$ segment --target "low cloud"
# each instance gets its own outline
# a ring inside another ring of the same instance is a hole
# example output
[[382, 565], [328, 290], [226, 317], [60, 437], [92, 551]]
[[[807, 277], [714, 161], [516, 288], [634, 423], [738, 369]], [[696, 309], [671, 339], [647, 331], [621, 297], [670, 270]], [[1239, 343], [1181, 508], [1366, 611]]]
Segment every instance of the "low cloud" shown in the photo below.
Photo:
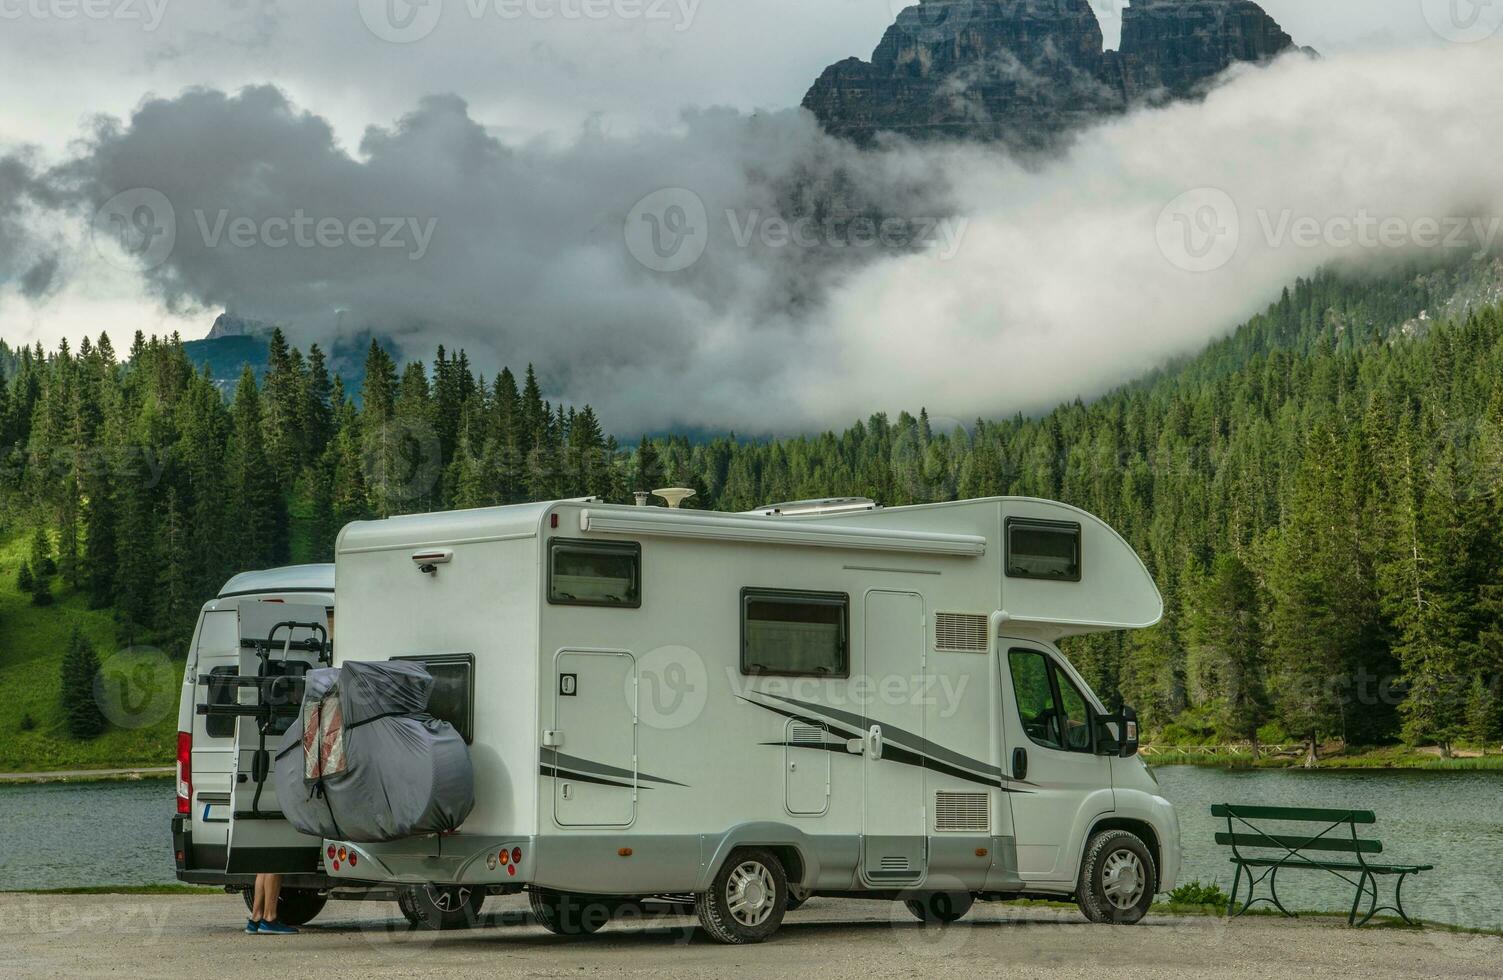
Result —
[[[618, 432], [681, 426], [763, 433], [841, 425], [879, 409], [914, 408], [964, 419], [1034, 410], [1077, 395], [1090, 396], [1203, 344], [1270, 300], [1292, 278], [1335, 260], [1376, 261], [1425, 248], [1430, 221], [1503, 215], [1503, 182], [1496, 176], [1503, 63], [1495, 44], [1312, 61], [1299, 57], [1240, 72], [1203, 102], [1132, 114], [1081, 134], [1067, 155], [1045, 166], [1019, 166], [993, 147], [891, 143], [863, 152], [822, 135], [807, 114], [693, 110], [672, 130], [619, 136], [589, 127], [566, 142], [504, 143], [455, 96], [428, 97], [392, 125], [368, 129], [355, 149], [277, 89], [199, 90], [143, 103], [128, 120], [98, 122], [71, 159], [23, 191], [92, 225], [99, 261], [132, 262], [169, 311], [222, 310], [288, 325], [299, 340], [323, 339], [340, 323], [387, 333], [413, 356], [429, 356], [436, 343], [464, 346], [482, 369], [535, 362], [558, 398], [595, 405]], [[29, 290], [55, 290], [62, 274], [89, 275], [81, 256], [45, 265], [46, 252], [8, 260], [7, 211], [0, 207], [0, 272]], [[1392, 233], [1371, 248], [1356, 241], [1363, 214]]]

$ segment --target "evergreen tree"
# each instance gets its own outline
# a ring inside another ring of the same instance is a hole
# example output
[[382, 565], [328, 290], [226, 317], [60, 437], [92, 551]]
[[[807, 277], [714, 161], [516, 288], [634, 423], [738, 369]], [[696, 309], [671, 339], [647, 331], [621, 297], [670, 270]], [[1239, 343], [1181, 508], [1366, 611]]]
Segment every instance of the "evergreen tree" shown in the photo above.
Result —
[[96, 698], [95, 683], [100, 667], [98, 659], [93, 647], [75, 626], [60, 665], [61, 701], [68, 732], [72, 738], [81, 740], [95, 738], [106, 730], [106, 720]]
[[1197, 677], [1208, 702], [1215, 706], [1219, 726], [1232, 738], [1256, 742], [1258, 729], [1267, 719], [1267, 700], [1262, 677], [1263, 640], [1261, 626], [1264, 616], [1252, 571], [1232, 552], [1217, 557], [1211, 574], [1197, 592], [1188, 621], [1187, 640], [1190, 645], [1191, 674]]

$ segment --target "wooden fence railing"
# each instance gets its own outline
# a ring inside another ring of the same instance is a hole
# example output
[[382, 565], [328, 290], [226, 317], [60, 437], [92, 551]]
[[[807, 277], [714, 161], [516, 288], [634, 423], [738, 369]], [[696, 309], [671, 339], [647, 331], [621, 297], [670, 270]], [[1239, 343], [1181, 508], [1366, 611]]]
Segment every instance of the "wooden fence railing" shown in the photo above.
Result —
[[1303, 743], [1287, 744], [1259, 744], [1254, 755], [1254, 746], [1250, 743], [1231, 743], [1233, 744], [1188, 746], [1180, 745], [1145, 745], [1140, 748], [1140, 754], [1149, 758], [1168, 755], [1189, 755], [1232, 758], [1243, 757], [1261, 757], [1304, 753], [1307, 747]]

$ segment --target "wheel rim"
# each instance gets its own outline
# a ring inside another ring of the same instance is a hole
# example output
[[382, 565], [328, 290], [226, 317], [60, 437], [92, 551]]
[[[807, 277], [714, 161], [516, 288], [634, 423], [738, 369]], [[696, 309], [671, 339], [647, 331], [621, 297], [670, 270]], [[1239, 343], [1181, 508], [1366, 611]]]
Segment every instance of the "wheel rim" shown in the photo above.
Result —
[[725, 890], [727, 908], [736, 922], [745, 927], [755, 927], [767, 921], [772, 914], [776, 892], [776, 884], [771, 872], [761, 862], [749, 861], [738, 865], [728, 877]]
[[1102, 878], [1104, 895], [1117, 910], [1126, 911], [1134, 908], [1144, 893], [1146, 886], [1146, 875], [1141, 861], [1135, 853], [1126, 849], [1113, 852], [1107, 859], [1103, 867]]
[[428, 897], [433, 906], [441, 912], [448, 913], [457, 912], [463, 910], [469, 902], [471, 892], [470, 888], [435, 889], [430, 886], [428, 890]]

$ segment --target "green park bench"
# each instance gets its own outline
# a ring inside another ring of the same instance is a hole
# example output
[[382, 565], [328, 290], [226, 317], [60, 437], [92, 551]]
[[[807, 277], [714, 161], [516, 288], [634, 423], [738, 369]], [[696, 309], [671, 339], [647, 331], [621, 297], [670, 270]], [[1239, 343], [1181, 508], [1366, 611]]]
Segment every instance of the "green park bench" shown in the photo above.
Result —
[[[1348, 919], [1349, 925], [1362, 926], [1380, 911], [1395, 911], [1406, 923], [1415, 924], [1402, 909], [1402, 889], [1407, 876], [1434, 869], [1431, 865], [1404, 865], [1373, 863], [1366, 856], [1383, 853], [1382, 842], [1358, 837], [1358, 826], [1374, 826], [1377, 817], [1372, 811], [1214, 804], [1211, 815], [1227, 820], [1227, 830], [1214, 835], [1217, 844], [1230, 846], [1237, 870], [1227, 914], [1238, 917], [1260, 902], [1272, 903], [1287, 917], [1296, 917], [1281, 901], [1277, 893], [1277, 873], [1288, 868], [1328, 872], [1354, 886], [1356, 892]], [[1266, 827], [1267, 822], [1307, 823], [1320, 826], [1310, 834], [1273, 832]], [[1378, 877], [1395, 878], [1394, 904], [1379, 907]], [[1237, 898], [1244, 873], [1248, 880], [1247, 901], [1238, 910]], [[1371, 896], [1367, 913], [1357, 920], [1359, 906], [1370, 891]], [[1267, 880], [1270, 896], [1255, 897], [1257, 886]], [[1327, 858], [1323, 855], [1351, 855], [1350, 859]]]

